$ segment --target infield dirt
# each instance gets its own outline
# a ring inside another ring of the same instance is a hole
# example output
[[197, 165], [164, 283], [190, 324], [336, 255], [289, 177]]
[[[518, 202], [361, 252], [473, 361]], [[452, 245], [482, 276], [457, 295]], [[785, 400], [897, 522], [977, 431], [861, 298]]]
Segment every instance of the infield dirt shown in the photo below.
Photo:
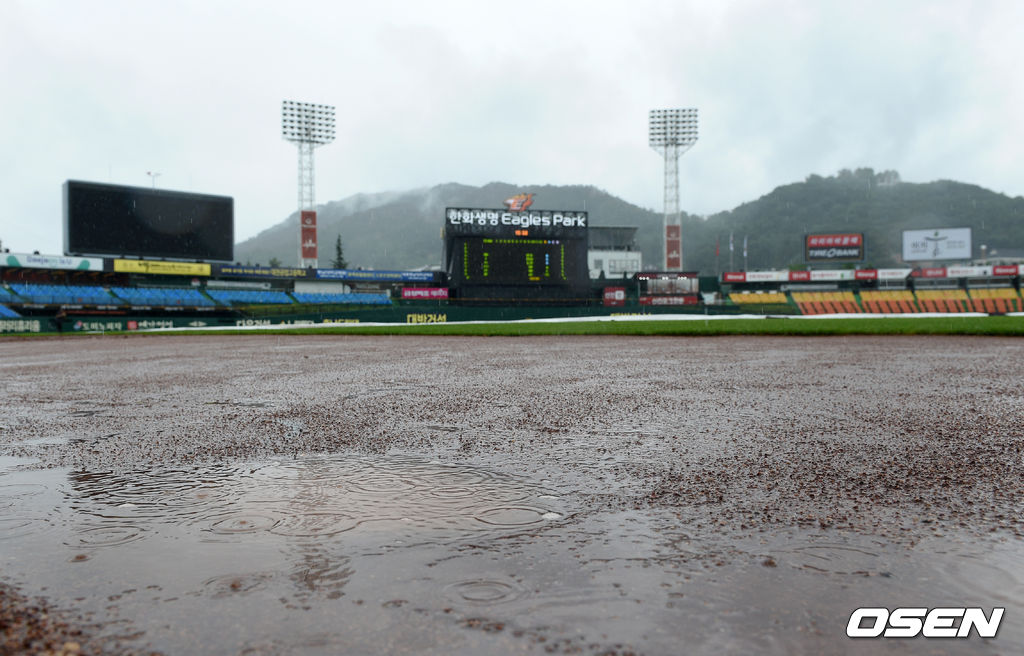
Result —
[[[719, 337], [713, 338], [252, 336], [220, 337], [87, 337], [0, 341], [4, 404], [0, 425], [0, 579], [12, 592], [3, 599], [40, 599], [74, 629], [83, 653], [598, 653], [1020, 653], [1024, 648], [1024, 342], [1016, 338], [930, 337]], [[850, 640], [844, 631], [857, 606], [1007, 608], [995, 640]]]

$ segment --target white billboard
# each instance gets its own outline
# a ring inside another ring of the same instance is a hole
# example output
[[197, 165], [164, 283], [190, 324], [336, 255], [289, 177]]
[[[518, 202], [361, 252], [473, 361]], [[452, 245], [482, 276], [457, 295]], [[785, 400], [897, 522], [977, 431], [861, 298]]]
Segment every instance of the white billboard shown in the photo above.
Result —
[[903, 260], [907, 262], [918, 261], [947, 260], [970, 260], [972, 255], [971, 228], [948, 228], [946, 229], [917, 230], [903, 231]]

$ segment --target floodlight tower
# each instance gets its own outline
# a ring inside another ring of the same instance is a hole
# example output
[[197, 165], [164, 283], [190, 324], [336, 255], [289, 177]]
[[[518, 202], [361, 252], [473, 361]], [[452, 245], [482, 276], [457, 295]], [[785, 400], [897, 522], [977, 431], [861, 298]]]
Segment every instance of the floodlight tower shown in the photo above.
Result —
[[300, 225], [299, 234], [299, 267], [317, 267], [318, 254], [317, 249], [315, 192], [314, 177], [314, 148], [333, 142], [335, 134], [335, 106], [295, 102], [285, 100], [282, 106], [282, 137], [298, 145], [298, 194]]
[[679, 198], [678, 158], [697, 142], [697, 108], [677, 109], [651, 110], [649, 122], [649, 145], [655, 150], [663, 155], [665, 164], [664, 171], [664, 263], [666, 271], [683, 271], [683, 264], [680, 209]]

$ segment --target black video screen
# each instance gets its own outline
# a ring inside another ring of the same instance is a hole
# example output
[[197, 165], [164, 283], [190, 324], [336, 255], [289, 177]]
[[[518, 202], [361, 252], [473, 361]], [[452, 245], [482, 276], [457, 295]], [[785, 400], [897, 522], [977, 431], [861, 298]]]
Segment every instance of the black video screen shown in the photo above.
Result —
[[231, 261], [234, 256], [233, 198], [228, 197], [73, 181], [64, 184], [65, 253], [69, 255], [89, 255], [130, 256], [198, 260]]
[[450, 276], [456, 284], [539, 285], [572, 285], [578, 283], [581, 275], [587, 279], [585, 239], [551, 239], [527, 237], [465, 237], [453, 239]]

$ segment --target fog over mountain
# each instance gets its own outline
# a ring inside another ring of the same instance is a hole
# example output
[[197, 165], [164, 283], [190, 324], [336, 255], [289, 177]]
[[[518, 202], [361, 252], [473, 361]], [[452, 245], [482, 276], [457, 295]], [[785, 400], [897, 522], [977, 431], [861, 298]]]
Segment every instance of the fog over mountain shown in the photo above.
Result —
[[[730, 210], [704, 217], [683, 213], [684, 267], [707, 274], [743, 266], [743, 240], [747, 241], [749, 269], [784, 268], [803, 264], [803, 234], [823, 232], [864, 232], [867, 266], [900, 266], [902, 230], [971, 227], [975, 257], [979, 257], [982, 243], [998, 255], [1024, 254], [1024, 197], [1013, 198], [977, 186], [951, 181], [904, 183], [897, 172], [847, 169], [828, 177], [809, 175], [804, 181], [778, 187], [766, 195]], [[501, 208], [504, 199], [520, 193], [535, 193], [533, 209], [587, 210], [592, 226], [637, 226], [637, 241], [648, 267], [660, 267], [662, 211], [639, 207], [593, 186], [516, 185], [494, 182], [480, 187], [451, 183], [424, 189], [357, 195], [318, 206], [320, 267], [331, 267], [337, 237], [341, 235], [344, 255], [350, 268], [413, 269], [440, 265], [442, 256], [441, 230], [446, 207]], [[298, 213], [236, 246], [235, 259], [243, 263], [268, 264], [272, 258], [287, 266], [296, 263], [298, 251]], [[730, 233], [733, 239], [732, 267], [729, 247]]]

